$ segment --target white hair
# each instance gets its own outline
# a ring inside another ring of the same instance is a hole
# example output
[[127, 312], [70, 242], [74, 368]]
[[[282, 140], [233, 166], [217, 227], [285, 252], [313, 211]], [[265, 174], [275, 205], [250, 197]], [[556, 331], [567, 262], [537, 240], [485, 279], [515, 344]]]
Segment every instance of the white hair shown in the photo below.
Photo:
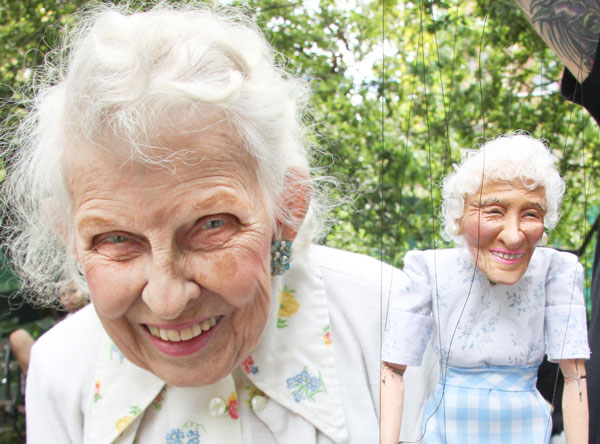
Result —
[[[9, 176], [3, 185], [5, 244], [25, 287], [33, 291], [36, 303], [55, 303], [58, 291], [73, 280], [85, 291], [85, 280], [70, 250], [72, 209], [63, 165], [65, 146], [108, 149], [152, 167], [170, 167], [175, 154], [162, 147], [151, 146], [151, 140], [160, 134], [199, 130], [192, 125], [216, 114], [222, 115], [256, 166], [256, 173], [272, 218], [300, 229], [294, 246], [302, 248], [319, 235], [322, 227], [317, 184], [300, 172], [309, 172], [307, 130], [302, 120], [309, 93], [305, 83], [289, 75], [276, 60], [274, 52], [253, 22], [240, 11], [228, 8], [216, 11], [203, 4], [170, 4], [162, 2], [145, 11], [133, 10], [127, 6], [99, 5], [78, 15], [77, 28], [66, 35], [63, 44], [48, 56], [28, 104], [29, 113], [3, 148]], [[282, 196], [286, 182], [307, 181], [313, 195], [305, 223], [289, 211]], [[106, 138], [122, 141], [107, 148]]]
[[454, 171], [444, 179], [442, 187], [442, 208], [443, 226], [442, 237], [447, 240], [452, 240], [461, 244], [462, 238], [459, 234], [459, 223], [464, 213], [466, 197], [477, 193], [484, 184], [495, 181], [504, 182], [520, 181], [524, 188], [530, 191], [540, 187], [544, 190], [547, 207], [544, 217], [544, 226], [548, 229], [554, 229], [560, 217], [560, 206], [565, 190], [565, 184], [558, 171], [556, 164], [557, 160], [543, 141], [522, 133], [514, 133], [500, 136], [486, 143], [478, 149], [466, 150], [460, 164], [454, 166]]

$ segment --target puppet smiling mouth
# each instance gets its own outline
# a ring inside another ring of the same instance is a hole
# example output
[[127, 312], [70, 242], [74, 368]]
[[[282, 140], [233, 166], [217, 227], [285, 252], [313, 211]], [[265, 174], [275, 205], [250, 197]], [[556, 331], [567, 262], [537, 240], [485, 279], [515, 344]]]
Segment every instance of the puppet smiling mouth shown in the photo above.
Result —
[[525, 256], [525, 252], [523, 251], [512, 252], [495, 250], [490, 250], [491, 254], [503, 262], [517, 262]]
[[165, 341], [176, 342], [186, 341], [198, 337], [204, 332], [208, 331], [217, 324], [221, 316], [214, 316], [184, 329], [172, 329], [159, 327], [151, 325], [147, 325], [148, 330], [154, 337], [159, 338]]

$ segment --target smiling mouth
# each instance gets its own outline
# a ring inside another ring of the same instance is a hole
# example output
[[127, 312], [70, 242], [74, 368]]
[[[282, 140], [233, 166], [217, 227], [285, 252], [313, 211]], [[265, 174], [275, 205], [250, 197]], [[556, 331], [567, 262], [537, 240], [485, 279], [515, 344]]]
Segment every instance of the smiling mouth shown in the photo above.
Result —
[[492, 255], [493, 255], [499, 258], [511, 261], [520, 259], [526, 254], [522, 252], [516, 253], [512, 253], [497, 251], [491, 251]]
[[172, 329], [147, 325], [146, 326], [151, 335], [164, 341], [175, 342], [187, 341], [195, 338], [212, 329], [218, 322], [222, 316], [217, 315], [183, 329]]

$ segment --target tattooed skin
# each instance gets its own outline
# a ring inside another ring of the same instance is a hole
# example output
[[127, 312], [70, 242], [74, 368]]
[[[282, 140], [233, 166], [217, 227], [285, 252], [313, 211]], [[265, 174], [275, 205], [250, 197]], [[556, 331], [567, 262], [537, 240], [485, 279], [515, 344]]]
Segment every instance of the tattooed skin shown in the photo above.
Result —
[[516, 0], [536, 30], [544, 40], [558, 56], [580, 83], [588, 76], [592, 68], [600, 35], [600, 0]]

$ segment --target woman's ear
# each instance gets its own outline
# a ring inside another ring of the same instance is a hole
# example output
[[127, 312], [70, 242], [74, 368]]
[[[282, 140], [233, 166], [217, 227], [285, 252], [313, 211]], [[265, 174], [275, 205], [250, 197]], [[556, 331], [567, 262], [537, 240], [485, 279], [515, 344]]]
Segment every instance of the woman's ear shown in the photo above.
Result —
[[300, 167], [292, 167], [287, 170], [282, 198], [285, 208], [290, 220], [286, 221], [277, 221], [278, 227], [281, 234], [281, 238], [285, 240], [294, 240], [303, 221], [308, 211], [310, 205], [312, 190], [308, 173], [306, 170]]
[[461, 235], [464, 232], [462, 220], [464, 219], [461, 217], [460, 219], [456, 219], [455, 221], [450, 228], [451, 235], [452, 234], [456, 236]]

